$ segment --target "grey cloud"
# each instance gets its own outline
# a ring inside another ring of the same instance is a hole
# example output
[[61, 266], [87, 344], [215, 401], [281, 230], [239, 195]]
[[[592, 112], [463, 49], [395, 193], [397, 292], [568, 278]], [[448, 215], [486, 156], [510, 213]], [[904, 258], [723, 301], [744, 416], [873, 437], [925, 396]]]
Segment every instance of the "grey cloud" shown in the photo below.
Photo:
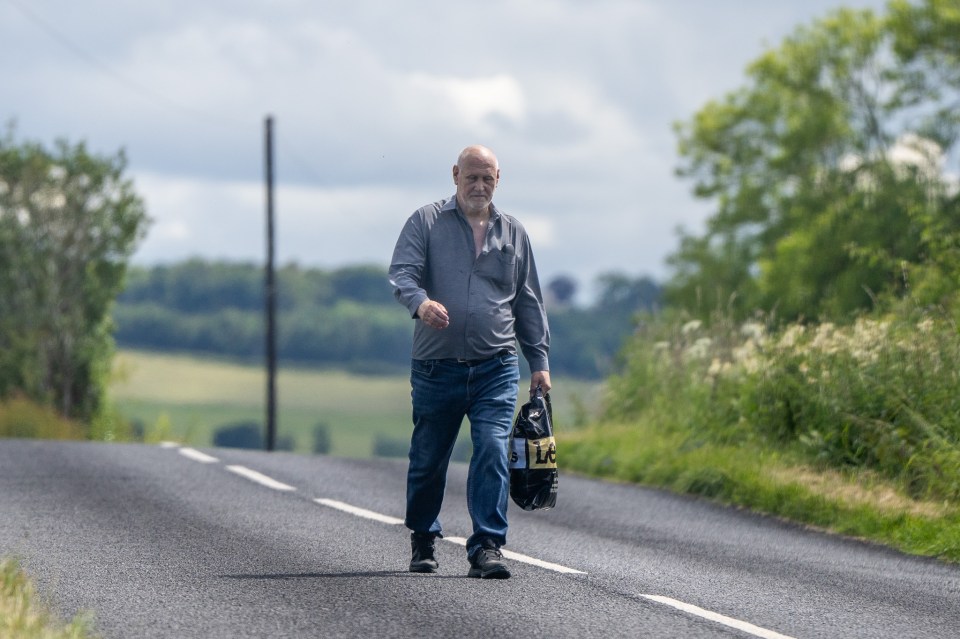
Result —
[[[32, 2], [31, 10], [88, 55], [79, 55], [7, 3], [0, 3], [0, 74], [4, 79], [0, 121], [16, 117], [22, 137], [84, 139], [102, 153], [126, 148], [132, 172], [211, 182], [237, 181], [257, 185], [262, 175], [262, 119], [268, 112], [276, 115], [278, 177], [283, 183], [318, 189], [397, 187], [417, 196], [380, 203], [379, 221], [363, 228], [378, 236], [366, 244], [379, 251], [392, 243], [396, 218], [426, 202], [452, 193], [449, 169], [461, 147], [478, 141], [498, 151], [504, 171], [497, 203], [553, 222], [553, 242], [537, 256], [544, 275], [574, 267], [585, 275], [617, 267], [633, 272], [663, 272], [663, 257], [674, 247], [673, 220], [695, 226], [707, 212], [672, 175], [675, 160], [670, 122], [688, 117], [704, 102], [740, 85], [746, 63], [797, 25], [840, 5], [882, 7], [885, 0], [753, 0], [664, 2], [652, 0], [489, 2], [481, 11], [444, 0], [416, 0], [412, 3], [225, 0], [131, 3], [114, 0]], [[235, 209], [199, 196], [178, 206], [192, 207], [193, 243], [174, 232], [149, 244], [151, 259], [210, 250], [218, 255], [259, 257], [262, 251], [256, 207], [247, 211], [250, 232], [227, 228]], [[521, 91], [523, 104], [488, 110], [475, 121], [456, 115], [456, 100], [442, 98], [444, 83], [499, 78], [510, 78]], [[324, 258], [301, 239], [317, 232], [308, 218], [298, 221], [300, 232], [285, 226], [281, 251], [306, 263]]]

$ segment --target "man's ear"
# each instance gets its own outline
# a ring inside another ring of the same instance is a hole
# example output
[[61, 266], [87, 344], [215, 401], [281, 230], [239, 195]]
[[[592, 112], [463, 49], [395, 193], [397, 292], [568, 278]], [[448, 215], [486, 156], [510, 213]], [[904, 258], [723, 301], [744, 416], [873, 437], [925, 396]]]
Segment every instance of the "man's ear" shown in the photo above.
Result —
[[452, 173], [454, 184], [458, 184], [459, 169], [459, 165], [454, 165], [452, 169]]

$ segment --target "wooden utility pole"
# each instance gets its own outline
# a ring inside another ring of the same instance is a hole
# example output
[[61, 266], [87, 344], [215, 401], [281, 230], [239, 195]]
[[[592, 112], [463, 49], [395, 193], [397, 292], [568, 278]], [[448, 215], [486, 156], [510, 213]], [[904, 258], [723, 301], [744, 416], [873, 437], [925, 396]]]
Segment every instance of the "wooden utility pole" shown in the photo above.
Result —
[[275, 324], [276, 308], [276, 295], [274, 257], [274, 228], [273, 165], [273, 116], [267, 116], [265, 120], [265, 160], [267, 252], [265, 290], [266, 312], [266, 350], [267, 364], [266, 451], [275, 451], [276, 437], [276, 328]]

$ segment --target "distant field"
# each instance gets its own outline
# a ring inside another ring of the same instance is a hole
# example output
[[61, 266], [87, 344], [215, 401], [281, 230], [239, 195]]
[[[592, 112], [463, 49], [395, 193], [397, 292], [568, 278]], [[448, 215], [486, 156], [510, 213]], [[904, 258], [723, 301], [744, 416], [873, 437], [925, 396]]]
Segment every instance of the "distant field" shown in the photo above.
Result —
[[[135, 351], [120, 351], [115, 362], [115, 375], [110, 387], [111, 399], [123, 415], [141, 422], [149, 429], [163, 421], [169, 421], [170, 437], [198, 447], [211, 445], [214, 433], [221, 427], [242, 421], [265, 422], [265, 372], [263, 368], [189, 356], [158, 354]], [[280, 368], [277, 379], [278, 407], [278, 438], [291, 437], [296, 451], [309, 452], [313, 449], [313, 430], [318, 423], [327, 424], [331, 437], [331, 454], [346, 457], [370, 457], [375, 436], [407, 440], [410, 432], [410, 389], [407, 375], [364, 376], [335, 371], [289, 368]], [[573, 428], [594, 415], [598, 409], [602, 390], [599, 383], [554, 378], [556, 392], [552, 393], [557, 429]]]

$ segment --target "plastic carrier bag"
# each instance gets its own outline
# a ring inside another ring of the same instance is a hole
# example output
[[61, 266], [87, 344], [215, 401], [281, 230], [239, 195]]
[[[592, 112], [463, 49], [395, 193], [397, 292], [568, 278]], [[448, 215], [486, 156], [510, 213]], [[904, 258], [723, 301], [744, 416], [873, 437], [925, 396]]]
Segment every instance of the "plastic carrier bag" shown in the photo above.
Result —
[[525, 510], [549, 509], [555, 506], [558, 487], [558, 476], [556, 448], [552, 424], [552, 410], [548, 393], [545, 397], [539, 385], [530, 401], [524, 404], [516, 416], [510, 442], [510, 495], [514, 502]]

